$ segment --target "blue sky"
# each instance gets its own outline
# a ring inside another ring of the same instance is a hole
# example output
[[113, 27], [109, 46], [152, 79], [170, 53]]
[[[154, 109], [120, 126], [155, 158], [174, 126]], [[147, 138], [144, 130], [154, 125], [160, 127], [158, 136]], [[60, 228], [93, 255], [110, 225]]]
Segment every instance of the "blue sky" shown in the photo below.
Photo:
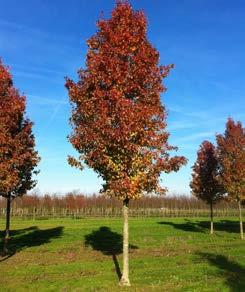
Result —
[[[162, 176], [162, 184], [168, 187], [171, 193], [189, 193], [189, 183], [191, 175], [191, 168], [196, 158], [196, 153], [201, 142], [206, 139], [214, 141], [216, 133], [223, 132], [228, 115], [245, 123], [245, 20], [245, 1], [201, 0], [169, 0], [141, 1], [130, 1], [135, 9], [144, 9], [149, 22], [148, 36], [153, 45], [159, 50], [162, 64], [175, 63], [175, 68], [164, 82], [168, 90], [161, 98], [168, 110], [168, 128], [171, 134], [170, 142], [179, 147], [179, 154], [187, 156], [189, 163], [178, 172]], [[64, 75], [76, 79], [77, 68], [83, 66], [87, 50], [86, 41], [96, 30], [96, 22], [102, 11], [107, 18], [114, 6], [114, 0], [72, 0], [68, 1], [58, 0], [0, 0], [0, 55], [4, 63], [10, 66], [16, 87], [27, 96], [27, 115], [35, 124], [34, 129], [38, 150], [42, 159], [39, 166], [38, 187], [41, 192], [63, 192], [78, 189], [86, 193], [97, 192], [100, 188], [101, 181], [92, 170], [86, 169], [82, 172], [69, 166], [66, 159], [68, 154], [76, 154], [66, 137], [70, 131], [68, 124], [70, 109], [66, 90], [64, 86]]]

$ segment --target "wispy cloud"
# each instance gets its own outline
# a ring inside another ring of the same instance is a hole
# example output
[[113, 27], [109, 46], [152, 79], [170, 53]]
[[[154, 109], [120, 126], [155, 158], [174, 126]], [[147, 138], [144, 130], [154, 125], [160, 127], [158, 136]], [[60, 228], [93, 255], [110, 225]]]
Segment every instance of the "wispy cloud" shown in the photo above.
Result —
[[13, 32], [20, 31], [23, 35], [23, 33], [38, 37], [44, 39], [51, 39], [57, 42], [57, 41], [64, 42], [71, 42], [76, 41], [76, 38], [75, 38], [70, 35], [58, 35], [57, 33], [53, 34], [49, 32], [32, 27], [26, 26], [25, 25], [14, 22], [1, 19], [0, 22], [0, 27], [2, 27], [8, 30], [10, 30], [15, 31]]
[[[47, 31], [4, 20], [0, 20], [0, 49], [5, 55], [11, 53], [9, 52], [14, 52], [16, 56], [21, 56], [21, 59], [32, 64], [34, 60], [36, 64], [45, 64], [59, 62], [57, 61], [65, 58], [72, 59], [79, 54], [81, 46], [78, 38], [76, 38], [71, 35], [67, 35], [60, 34], [56, 32]], [[26, 53], [31, 51], [31, 54]]]
[[62, 106], [62, 104], [57, 104], [53, 110], [53, 111], [50, 117], [49, 122], [50, 123], [54, 121], [56, 116], [57, 116], [58, 113]]
[[68, 100], [66, 99], [56, 99], [44, 97], [33, 95], [28, 95], [29, 98], [31, 98], [31, 101], [39, 105], [44, 106], [52, 107], [52, 111], [49, 117], [48, 124], [49, 124], [54, 121], [57, 115], [63, 106], [69, 105], [68, 104]]
[[[194, 110], [190, 111], [191, 110], [189, 109], [194, 107], [188, 104], [188, 108], [177, 105], [172, 104], [167, 107], [171, 116], [171, 112], [176, 113], [178, 113], [185, 116], [190, 117], [202, 119], [209, 119], [219, 121], [227, 118], [228, 117], [230, 112], [234, 112], [234, 111], [239, 114], [241, 112], [243, 113], [245, 109], [245, 103], [229, 103], [220, 105], [213, 106], [205, 109], [198, 110]], [[241, 98], [241, 100], [245, 100], [245, 98]]]
[[28, 71], [24, 71], [14, 70], [14, 74], [13, 75], [21, 77], [31, 78], [38, 79], [47, 78], [51, 78], [47, 76], [46, 75], [35, 72]]
[[168, 107], [169, 111], [172, 112], [178, 113], [186, 116], [193, 117], [203, 118], [203, 119], [207, 117], [208, 115], [208, 111], [203, 110], [201, 111], [191, 111], [184, 109], [186, 108], [184, 108], [176, 105], [172, 105]]
[[51, 84], [53, 83], [58, 84], [63, 86], [65, 82], [64, 76], [59, 76], [52, 74], [46, 74], [40, 71], [41, 72], [35, 71], [36, 72], [25, 70], [27, 71], [13, 70], [12, 72], [14, 77], [16, 76], [21, 78], [28, 79], [34, 79], [45, 80], [45, 82], [47, 82]]
[[40, 76], [47, 75], [59, 75], [63, 78], [67, 73], [64, 71], [59, 70], [50, 68], [46, 68], [39, 66], [28, 66], [26, 65], [24, 66], [17, 63], [16, 63], [9, 66], [16, 70], [16, 72], [24, 73], [29, 72], [33, 72], [31, 73], [36, 74]]
[[31, 102], [41, 105], [59, 106], [66, 105], [68, 104], [68, 100], [62, 99], [56, 99], [44, 97], [30, 94], [28, 94], [27, 97], [31, 99]]
[[200, 132], [191, 134], [181, 137], [180, 137], [177, 139], [179, 143], [181, 140], [181, 142], [194, 141], [200, 139], [200, 138], [205, 139], [216, 136], [214, 131], [206, 131], [204, 132]]
[[173, 121], [175, 122], [170, 122], [168, 126], [168, 129], [169, 131], [180, 130], [188, 129], [197, 127], [197, 123], [192, 122], [188, 121]]

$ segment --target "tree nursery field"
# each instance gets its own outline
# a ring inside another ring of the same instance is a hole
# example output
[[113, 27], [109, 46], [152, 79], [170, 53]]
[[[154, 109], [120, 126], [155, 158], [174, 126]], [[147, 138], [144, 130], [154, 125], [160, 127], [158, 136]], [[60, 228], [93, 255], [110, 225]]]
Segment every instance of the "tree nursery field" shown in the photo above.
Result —
[[[8, 256], [0, 257], [0, 291], [125, 291], [245, 291], [245, 246], [239, 235], [239, 223], [233, 218], [220, 218], [214, 222], [214, 235], [209, 235], [210, 222], [206, 218], [136, 218], [130, 219], [130, 263], [131, 287], [121, 287], [117, 285], [121, 275], [122, 259], [122, 219], [118, 218], [60, 219], [38, 220], [13, 220]], [[0, 220], [1, 239], [2, 241], [5, 222]]]
[[[234, 291], [245, 292], [245, 251], [243, 221], [245, 201], [245, 159], [244, 96], [245, 86], [243, 70], [245, 63], [244, 15], [245, 5], [240, 1], [136, 1], [130, 0], [84, 1], [10, 1], [1, 1], [0, 18], [0, 292], [41, 291]], [[80, 177], [77, 170], [83, 173]]]

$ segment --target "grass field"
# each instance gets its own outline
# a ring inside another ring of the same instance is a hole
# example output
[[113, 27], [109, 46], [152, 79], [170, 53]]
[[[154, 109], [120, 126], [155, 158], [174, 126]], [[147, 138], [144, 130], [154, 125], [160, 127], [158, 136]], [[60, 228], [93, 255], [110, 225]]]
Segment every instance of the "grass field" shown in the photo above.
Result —
[[[210, 237], [207, 218], [184, 219], [178, 218], [146, 218], [130, 220], [130, 279], [132, 287], [128, 288], [119, 288], [118, 283], [122, 259], [122, 219], [102, 219], [55, 219], [35, 221], [12, 221], [12, 234], [9, 257], [0, 258], [0, 291], [158, 291], [245, 291], [245, 242], [240, 239], [238, 222], [231, 218], [221, 219], [215, 224], [216, 234]], [[4, 221], [0, 221], [0, 230], [4, 230]]]

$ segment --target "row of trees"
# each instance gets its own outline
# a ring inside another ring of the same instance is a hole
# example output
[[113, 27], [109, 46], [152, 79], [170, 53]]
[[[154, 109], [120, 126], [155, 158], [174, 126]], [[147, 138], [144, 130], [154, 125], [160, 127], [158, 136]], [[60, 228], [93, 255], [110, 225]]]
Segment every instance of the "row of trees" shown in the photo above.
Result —
[[[147, 19], [142, 11], [134, 11], [128, 1], [119, 0], [109, 20], [101, 19], [97, 22], [98, 31], [87, 41], [88, 49], [86, 63], [86, 67], [78, 71], [78, 83], [66, 78], [66, 85], [69, 94], [72, 111], [70, 122], [72, 127], [72, 131], [69, 140], [79, 154], [79, 158], [69, 157], [68, 161], [72, 165], [82, 170], [84, 163], [95, 171], [104, 181], [102, 192], [109, 197], [115, 197], [122, 201], [124, 222], [123, 235], [123, 271], [120, 285], [130, 286], [128, 263], [128, 209], [130, 201], [138, 198], [147, 193], [165, 195], [166, 189], [159, 182], [160, 172], [178, 171], [188, 160], [182, 156], [171, 156], [169, 151], [178, 149], [168, 144], [169, 134], [166, 130], [166, 111], [160, 100], [160, 94], [166, 90], [161, 82], [168, 74], [173, 65], [159, 66], [159, 53], [150, 43], [147, 38]], [[7, 200], [7, 221], [5, 236], [5, 253], [7, 240], [9, 236], [9, 213], [11, 200], [16, 196], [20, 196], [36, 184], [32, 179], [32, 175], [39, 160], [38, 154], [34, 149], [35, 143], [32, 131], [32, 124], [25, 116], [25, 98], [14, 89], [10, 73], [4, 65], [0, 62], [0, 192]]]
[[[67, 209], [67, 213], [73, 213], [83, 209], [85, 213], [92, 209], [97, 210], [107, 210], [119, 210], [121, 207], [121, 202], [115, 198], [110, 198], [101, 194], [87, 195], [80, 194], [79, 192], [71, 192], [64, 195], [60, 194], [46, 194], [42, 195], [39, 193], [28, 194], [22, 197], [16, 198], [12, 203], [13, 214], [24, 213], [31, 216], [33, 212], [42, 213], [43, 210], [51, 215], [54, 213], [63, 215]], [[198, 210], [197, 214], [202, 212], [202, 210], [208, 211], [209, 206], [205, 201], [200, 200], [193, 196], [188, 196], [178, 194], [180, 195], [156, 196], [143, 196], [137, 200], [132, 200], [130, 206], [132, 210], [145, 210], [144, 214], [149, 210], [162, 210], [172, 214], [178, 213], [178, 211], [183, 211], [183, 214], [193, 214]], [[219, 214], [230, 212], [233, 213], [238, 213], [233, 211], [237, 208], [236, 202], [230, 202], [226, 200], [222, 200], [216, 203], [216, 209]], [[0, 210], [5, 208], [6, 204], [4, 198], [0, 199]], [[116, 211], [117, 215], [120, 211]], [[97, 213], [99, 216], [99, 211]]]
[[245, 130], [240, 122], [235, 122], [230, 118], [229, 118], [226, 125], [226, 129], [224, 135], [220, 134], [216, 135], [217, 147], [208, 141], [204, 141], [200, 146], [200, 148], [197, 154], [197, 159], [193, 167], [192, 179], [190, 186], [194, 195], [210, 205], [211, 224], [210, 229], [210, 233], [213, 234], [213, 205], [225, 198], [230, 201], [237, 201], [239, 210], [240, 232], [241, 237], [243, 240], [243, 225], [242, 218], [241, 203], [245, 198]]

